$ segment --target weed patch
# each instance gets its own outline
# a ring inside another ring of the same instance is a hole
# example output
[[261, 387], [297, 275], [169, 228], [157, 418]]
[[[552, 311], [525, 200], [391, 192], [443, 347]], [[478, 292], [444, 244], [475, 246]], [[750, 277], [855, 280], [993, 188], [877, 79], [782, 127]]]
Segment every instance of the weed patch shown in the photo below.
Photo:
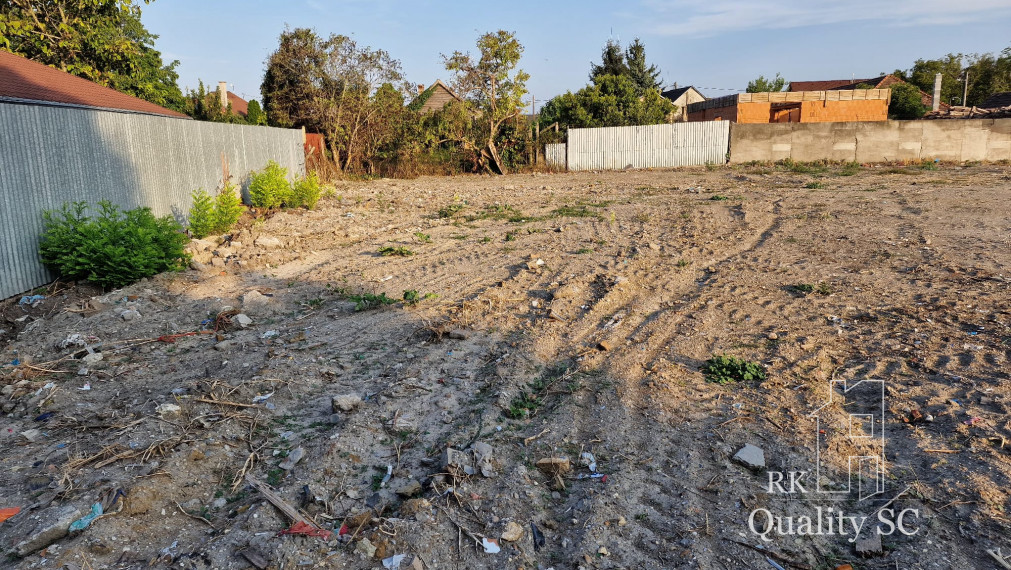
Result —
[[358, 312], [377, 309], [383, 306], [393, 304], [397, 302], [396, 300], [388, 297], [383, 293], [378, 294], [365, 293], [358, 295], [348, 295], [348, 300], [355, 302], [355, 311]]
[[377, 250], [378, 254], [382, 256], [397, 256], [406, 257], [415, 255], [415, 252], [406, 247], [402, 246], [392, 247], [394, 246], [384, 246]]
[[763, 365], [726, 355], [718, 355], [711, 358], [704, 363], [701, 369], [707, 381], [720, 384], [728, 384], [740, 382], [763, 382], [766, 378], [766, 373]]

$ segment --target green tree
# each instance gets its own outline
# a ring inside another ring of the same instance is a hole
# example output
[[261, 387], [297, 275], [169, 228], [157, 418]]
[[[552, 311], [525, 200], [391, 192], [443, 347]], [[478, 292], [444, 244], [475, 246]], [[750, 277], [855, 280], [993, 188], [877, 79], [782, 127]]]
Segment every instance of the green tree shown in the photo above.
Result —
[[654, 65], [649, 65], [646, 60], [645, 47], [637, 37], [626, 50], [626, 61], [628, 69], [628, 74], [637, 87], [640, 92], [654, 91], [659, 89], [661, 85], [660, 79], [661, 71]]
[[775, 77], [771, 79], [766, 79], [762, 74], [754, 80], [749, 82], [746, 91], [748, 93], [779, 92], [783, 91], [786, 84], [786, 81], [778, 72]]
[[602, 50], [601, 58], [602, 62], [600, 65], [591, 62], [591, 69], [589, 77], [590, 81], [595, 83], [601, 76], [621, 76], [628, 75], [629, 69], [625, 59], [625, 54], [622, 50], [620, 44], [616, 41], [609, 39]]
[[941, 101], [947, 103], [960, 102], [962, 98], [962, 83], [960, 78], [963, 72], [962, 55], [949, 53], [942, 58], [933, 60], [918, 59], [908, 71], [897, 70], [894, 75], [915, 86], [924, 92], [933, 95], [936, 74], [940, 72], [942, 76]]
[[267, 118], [258, 101], [254, 99], [248, 102], [246, 122], [252, 125], [267, 125]]
[[175, 71], [178, 60], [165, 65], [160, 54], [153, 46], [157, 36], [145, 29], [140, 20], [141, 10], [133, 0], [7, 0], [0, 14], [0, 47], [22, 56], [168, 108], [183, 110], [183, 96], [177, 85], [178, 75]]
[[898, 83], [891, 86], [891, 100], [889, 104], [889, 114], [890, 118], [902, 120], [912, 120], [921, 118], [930, 109], [923, 103], [922, 94], [919, 88], [909, 83]]
[[563, 125], [579, 128], [646, 125], [667, 123], [677, 108], [655, 89], [641, 92], [639, 86], [626, 76], [602, 76], [597, 78], [597, 83], [589, 85], [575, 93], [569, 92], [552, 99], [542, 108], [540, 119], [543, 124], [550, 124], [556, 121]]
[[480, 112], [480, 135], [472, 137], [470, 142], [479, 154], [479, 163], [481, 167], [501, 174], [505, 172], [504, 165], [495, 142], [504, 123], [516, 117], [521, 113], [528, 74], [517, 68], [524, 48], [515, 37], [514, 33], [499, 30], [493, 33], [486, 33], [476, 41], [480, 56], [475, 57], [468, 53], [456, 52], [450, 56], [443, 56], [446, 69], [454, 73], [456, 90]]
[[227, 123], [245, 123], [248, 121], [234, 112], [230, 102], [222, 109], [219, 91], [208, 91], [201, 79], [197, 89], [187, 91], [184, 101], [183, 112], [197, 120]]

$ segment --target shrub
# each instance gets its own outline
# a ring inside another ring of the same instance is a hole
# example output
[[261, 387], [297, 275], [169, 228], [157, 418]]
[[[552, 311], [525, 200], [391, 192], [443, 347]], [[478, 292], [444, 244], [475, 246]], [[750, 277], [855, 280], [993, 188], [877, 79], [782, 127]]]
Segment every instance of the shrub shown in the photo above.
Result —
[[760, 382], [766, 379], [765, 369], [760, 364], [726, 355], [719, 355], [711, 358], [704, 363], [701, 369], [707, 381], [722, 384], [755, 381]]
[[251, 173], [249, 187], [250, 202], [252, 206], [259, 208], [275, 209], [292, 202], [292, 190], [287, 179], [288, 171], [274, 161], [269, 161], [266, 167], [261, 171]]
[[292, 186], [292, 204], [285, 205], [293, 207], [303, 206], [310, 210], [315, 208], [322, 194], [322, 189], [317, 175], [314, 171], [306, 176], [297, 179]]
[[216, 227], [215, 212], [215, 201], [206, 191], [201, 188], [191, 193], [193, 202], [189, 214], [189, 230], [191, 235], [195, 238], [199, 239], [207, 236], [214, 232]]
[[189, 229], [191, 236], [199, 239], [212, 234], [227, 232], [238, 220], [241, 216], [244, 208], [234, 185], [228, 184], [216, 196], [212, 197], [201, 188], [192, 193], [193, 202], [189, 215]]
[[164, 271], [182, 269], [189, 259], [183, 248], [188, 241], [181, 225], [170, 216], [155, 217], [149, 208], [138, 208], [124, 212], [108, 201], [100, 201], [98, 205], [98, 215], [93, 218], [86, 215], [87, 202], [64, 204], [61, 209], [43, 212], [45, 228], [40, 240], [39, 252], [43, 262], [62, 276], [71, 279], [84, 279], [105, 287], [120, 287]]

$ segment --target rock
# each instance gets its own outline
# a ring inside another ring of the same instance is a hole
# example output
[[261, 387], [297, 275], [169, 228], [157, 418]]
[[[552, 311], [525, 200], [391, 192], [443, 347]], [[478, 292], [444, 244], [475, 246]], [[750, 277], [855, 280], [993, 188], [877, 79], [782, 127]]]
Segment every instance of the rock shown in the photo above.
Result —
[[267, 306], [271, 303], [271, 298], [266, 296], [255, 290], [251, 290], [242, 296], [241, 300], [243, 308], [259, 308]]
[[303, 458], [305, 451], [302, 447], [297, 447], [289, 453], [287, 457], [279, 464], [279, 467], [284, 470], [289, 471]]
[[24, 438], [29, 442], [34, 443], [38, 442], [44, 439], [44, 436], [41, 430], [37, 429], [30, 429], [19, 433]]
[[332, 408], [334, 412], [351, 412], [358, 408], [362, 403], [361, 397], [356, 394], [347, 394], [343, 395], [337, 395], [332, 397]]
[[422, 487], [421, 483], [416, 480], [411, 480], [396, 490], [396, 493], [404, 497], [410, 497], [417, 494], [422, 491]]
[[866, 555], [881, 554], [883, 550], [881, 539], [881, 535], [876, 528], [870, 530], [870, 536], [863, 538], [859, 538], [856, 540], [855, 547], [857, 554]]
[[649, 243], [648, 245], [649, 249], [653, 250], [654, 251], [658, 251], [662, 248], [657, 244], [655, 243]]
[[92, 352], [94, 353], [89, 353], [82, 358], [83, 363], [87, 365], [92, 366], [96, 364], [104, 359], [103, 353]]
[[3, 542], [0, 545], [0, 550], [10, 551], [19, 557], [25, 557], [46, 547], [67, 536], [72, 523], [86, 514], [86, 510], [79, 506], [69, 505], [65, 506], [54, 506], [29, 516], [24, 516], [11, 528], [6, 528], [9, 523], [5, 523]]
[[372, 559], [376, 552], [376, 548], [367, 538], [363, 538], [355, 545], [355, 552], [357, 553], [365, 559]]
[[448, 337], [451, 339], [460, 340], [467, 340], [467, 334], [465, 331], [457, 329], [458, 330], [453, 330], [448, 333]]
[[421, 498], [417, 498], [413, 499], [409, 499], [402, 504], [400, 510], [401, 515], [406, 516], [412, 516], [420, 513], [429, 511], [432, 505], [427, 499]]
[[205, 272], [211, 271], [211, 267], [201, 262], [194, 259], [190, 261], [189, 266], [192, 269], [196, 271]]
[[179, 405], [169, 403], [165, 403], [160, 405], [156, 407], [155, 412], [164, 419], [169, 417], [176, 416], [180, 414], [182, 410]]
[[225, 351], [233, 349], [241, 345], [240, 341], [235, 340], [225, 340], [215, 344], [213, 349], [220, 351]]
[[550, 458], [544, 458], [537, 461], [536, 465], [539, 470], [550, 475], [561, 475], [571, 471], [571, 465], [570, 460], [566, 457], [552, 457]]
[[506, 526], [501, 536], [502, 540], [510, 542], [518, 542], [523, 536], [524, 532], [524, 528], [516, 522], [509, 522]]
[[617, 520], [617, 524], [619, 527], [623, 527], [627, 525], [627, 521], [625, 517], [624, 516], [620, 516]]
[[768, 334], [767, 337], [770, 340], [778, 340], [779, 338], [778, 334], [773, 332]]
[[468, 453], [451, 448], [447, 448], [444, 453], [442, 464], [443, 468], [449, 473], [455, 477], [466, 475], [474, 475], [476, 471], [473, 466], [472, 458]]
[[478, 442], [471, 446], [471, 450], [474, 455], [474, 464], [477, 470], [479, 470], [484, 477], [489, 478], [494, 477], [494, 467], [492, 462], [493, 450], [492, 446], [483, 442]]
[[210, 265], [213, 267], [224, 267], [225, 265], [225, 261], [219, 257], [215, 257], [210, 260]]
[[137, 310], [131, 309], [127, 310], [120, 314], [121, 318], [126, 321], [131, 321], [136, 320], [141, 318], [141, 314]]
[[608, 341], [604, 340], [604, 341], [599, 342], [597, 346], [598, 350], [605, 351], [611, 351], [614, 347], [612, 343]]
[[272, 236], [262, 235], [254, 239], [254, 245], [270, 249], [277, 248], [281, 247], [283, 245], [280, 239]]
[[236, 315], [232, 320], [242, 328], [246, 328], [253, 324], [253, 320], [248, 316], [241, 313]]
[[212, 507], [219, 509], [224, 508], [227, 504], [227, 500], [223, 497], [215, 499], [212, 503]]
[[733, 459], [739, 463], [751, 469], [760, 469], [765, 468], [766, 464], [765, 462], [764, 451], [760, 448], [750, 444], [747, 444], [733, 456]]
[[602, 556], [609, 556], [610, 553], [606, 547], [602, 546], [600, 546], [598, 550], [598, 554]]
[[189, 456], [190, 461], [200, 461], [206, 459], [206, 454], [200, 450], [194, 449]]
[[14, 393], [15, 389], [13, 385], [9, 384], [0, 388], [0, 395], [7, 397]]
[[147, 513], [155, 508], [156, 503], [160, 502], [161, 497], [157, 487], [144, 485], [132, 488], [129, 493], [124, 502], [124, 514], [129, 515], [138, 515]]

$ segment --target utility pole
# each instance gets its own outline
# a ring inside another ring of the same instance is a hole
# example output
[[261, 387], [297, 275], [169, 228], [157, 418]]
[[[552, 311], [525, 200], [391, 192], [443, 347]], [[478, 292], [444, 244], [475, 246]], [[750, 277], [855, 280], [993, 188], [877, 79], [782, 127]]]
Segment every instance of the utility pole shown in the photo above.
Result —
[[967, 68], [964, 72], [964, 87], [962, 103], [963, 106], [967, 106], [967, 93], [969, 77], [969, 72]]

